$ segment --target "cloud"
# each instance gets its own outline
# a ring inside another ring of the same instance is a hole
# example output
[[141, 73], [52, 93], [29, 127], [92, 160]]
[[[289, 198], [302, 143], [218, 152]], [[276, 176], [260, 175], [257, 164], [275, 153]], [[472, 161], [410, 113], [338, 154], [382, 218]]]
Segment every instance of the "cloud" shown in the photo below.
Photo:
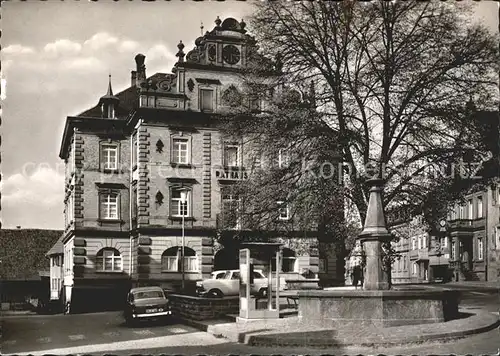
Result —
[[120, 41], [115, 37], [111, 35], [106, 32], [101, 32], [94, 35], [88, 40], [84, 41], [84, 46], [89, 48], [92, 50], [98, 50], [108, 46], [116, 44]]
[[161, 44], [156, 44], [147, 51], [145, 55], [146, 55], [146, 60], [149, 61], [154, 61], [159, 59], [163, 60], [167, 59], [171, 59], [174, 55], [169, 51], [165, 45]]
[[60, 63], [59, 68], [63, 70], [79, 71], [92, 72], [98, 72], [103, 71], [105, 67], [102, 61], [97, 58], [93, 57], [78, 57], [80, 58], [68, 59], [64, 60]]
[[1, 50], [2, 54], [14, 55], [18, 55], [31, 54], [36, 52], [33, 48], [24, 46], [19, 44], [14, 44], [6, 47]]
[[82, 49], [82, 45], [76, 42], [71, 41], [67, 39], [61, 39], [54, 42], [46, 44], [44, 47], [44, 52], [52, 56], [67, 55], [74, 55], [79, 53]]
[[38, 209], [46, 209], [61, 206], [64, 196], [64, 175], [51, 168], [42, 167], [37, 169], [30, 175], [26, 173], [18, 173], [10, 176], [3, 180], [1, 184], [2, 192], [2, 205], [7, 208], [14, 208], [17, 206], [28, 206]]
[[129, 40], [122, 40], [118, 46], [118, 51], [122, 53], [125, 52], [133, 52], [139, 47], [139, 43], [135, 41]]

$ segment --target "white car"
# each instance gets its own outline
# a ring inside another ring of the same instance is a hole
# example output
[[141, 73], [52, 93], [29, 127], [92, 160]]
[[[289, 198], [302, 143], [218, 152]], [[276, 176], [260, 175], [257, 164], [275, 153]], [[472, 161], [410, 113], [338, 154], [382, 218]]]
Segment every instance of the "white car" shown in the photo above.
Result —
[[[213, 297], [234, 296], [239, 294], [239, 290], [240, 270], [229, 270], [224, 272], [223, 277], [220, 277], [222, 271], [217, 271], [212, 273], [212, 278], [197, 282], [197, 293], [202, 296]], [[258, 295], [263, 297], [267, 296], [268, 280], [261, 270], [254, 270], [254, 282], [251, 286], [251, 295]], [[285, 282], [281, 277], [280, 280], [280, 290], [284, 290]], [[274, 282], [272, 286], [276, 286]]]

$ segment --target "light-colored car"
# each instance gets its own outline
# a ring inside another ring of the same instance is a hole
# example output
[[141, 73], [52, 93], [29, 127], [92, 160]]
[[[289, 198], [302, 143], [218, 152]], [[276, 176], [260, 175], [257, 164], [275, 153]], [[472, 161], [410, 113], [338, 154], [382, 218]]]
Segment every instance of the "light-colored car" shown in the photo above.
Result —
[[172, 313], [170, 307], [169, 302], [161, 288], [152, 286], [154, 287], [140, 287], [131, 289], [127, 296], [127, 304], [124, 311], [124, 316], [127, 324], [130, 324], [138, 320], [143, 320], [171, 316]]
[[220, 271], [215, 271], [211, 273], [211, 279], [220, 279], [224, 278], [225, 274], [226, 274], [227, 270], [218, 270]]
[[[217, 271], [212, 274], [212, 278], [197, 282], [197, 293], [202, 296], [213, 297], [218, 297], [239, 295], [239, 290], [240, 270], [227, 270], [222, 278], [219, 278], [221, 271]], [[253, 270], [253, 283], [251, 286], [251, 295], [258, 295], [263, 297], [267, 296], [268, 284], [268, 280], [263, 273], [262, 270]], [[284, 290], [286, 282], [280, 277], [280, 290]], [[275, 284], [273, 281], [273, 286], [275, 289]]]

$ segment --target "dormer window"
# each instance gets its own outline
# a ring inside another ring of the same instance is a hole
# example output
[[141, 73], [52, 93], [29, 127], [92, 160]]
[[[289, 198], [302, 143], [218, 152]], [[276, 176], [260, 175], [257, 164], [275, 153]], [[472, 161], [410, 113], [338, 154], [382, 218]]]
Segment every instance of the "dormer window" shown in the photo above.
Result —
[[120, 99], [113, 95], [113, 93], [111, 85], [111, 74], [109, 77], [109, 81], [108, 90], [106, 94], [102, 97], [100, 99], [99, 104], [101, 105], [102, 117], [105, 118], [115, 118], [115, 108], [118, 104]]

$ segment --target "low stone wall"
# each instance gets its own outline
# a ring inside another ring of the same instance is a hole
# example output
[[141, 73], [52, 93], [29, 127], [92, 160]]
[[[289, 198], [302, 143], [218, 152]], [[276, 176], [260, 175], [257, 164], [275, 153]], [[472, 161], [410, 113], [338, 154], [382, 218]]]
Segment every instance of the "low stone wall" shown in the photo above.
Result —
[[177, 316], [193, 320], [204, 320], [217, 319], [223, 317], [228, 314], [239, 314], [239, 296], [219, 298], [206, 298], [202, 297], [176, 294], [169, 294], [168, 298], [170, 301], [173, 313]]
[[319, 279], [303, 279], [291, 280], [287, 279], [286, 282], [286, 286], [287, 290], [302, 290], [319, 289]]

